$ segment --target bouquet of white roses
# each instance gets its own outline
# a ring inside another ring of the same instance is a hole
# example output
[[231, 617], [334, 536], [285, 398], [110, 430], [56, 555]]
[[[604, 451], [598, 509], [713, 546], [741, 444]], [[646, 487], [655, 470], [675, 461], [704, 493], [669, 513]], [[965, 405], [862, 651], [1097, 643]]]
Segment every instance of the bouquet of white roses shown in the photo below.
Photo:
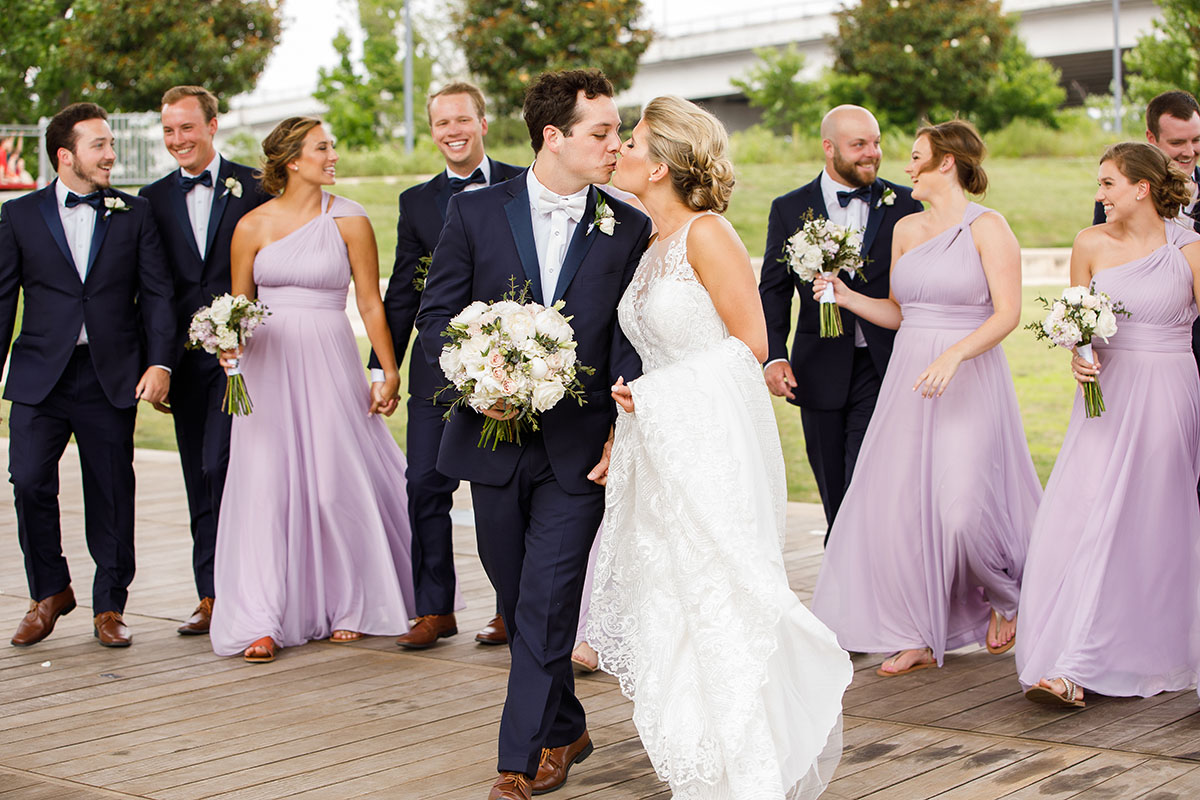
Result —
[[[785, 243], [782, 260], [801, 282], [811, 283], [819, 276], [830, 277], [838, 271], [861, 276], [865, 260], [861, 254], [862, 240], [861, 231], [834, 224], [827, 219], [815, 217], [810, 208], [801, 219], [803, 224]], [[841, 336], [844, 332], [840, 311], [836, 303], [832, 284], [828, 284], [820, 299], [820, 337], [827, 338]]]
[[[1074, 348], [1079, 356], [1094, 364], [1092, 341], [1096, 337], [1106, 342], [1117, 332], [1116, 314], [1130, 315], [1120, 303], [1113, 301], [1107, 294], [1080, 286], [1072, 286], [1063, 290], [1061, 297], [1052, 302], [1042, 297], [1037, 298], [1049, 313], [1043, 321], [1026, 324], [1026, 329], [1033, 331], [1036, 338], [1064, 348]], [[1094, 381], [1082, 384], [1086, 416], [1091, 418], [1100, 416], [1105, 407], [1098, 377]]]
[[[270, 313], [266, 306], [258, 301], [250, 301], [243, 295], [226, 294], [214, 298], [212, 304], [195, 311], [189, 327], [187, 347], [191, 349], [201, 349], [212, 354], [235, 350], [246, 342], [257, 328]], [[249, 415], [252, 411], [252, 404], [236, 359], [232, 366], [226, 369], [228, 379], [222, 409], [231, 415]]]
[[454, 389], [461, 393], [445, 414], [448, 419], [458, 406], [468, 406], [478, 411], [494, 408], [515, 412], [513, 418], [502, 421], [486, 416], [478, 446], [495, 448], [499, 442], [521, 442], [521, 432], [539, 429], [539, 414], [552, 408], [564, 397], [572, 397], [581, 405], [585, 402], [578, 374], [593, 374], [593, 368], [577, 364], [573, 329], [569, 323], [571, 317], [561, 315], [562, 300], [549, 307], [527, 300], [528, 284], [518, 297], [514, 289], [498, 302], [475, 301], [454, 317], [442, 335], [451, 339], [443, 348], [438, 362], [451, 384], [440, 391]]

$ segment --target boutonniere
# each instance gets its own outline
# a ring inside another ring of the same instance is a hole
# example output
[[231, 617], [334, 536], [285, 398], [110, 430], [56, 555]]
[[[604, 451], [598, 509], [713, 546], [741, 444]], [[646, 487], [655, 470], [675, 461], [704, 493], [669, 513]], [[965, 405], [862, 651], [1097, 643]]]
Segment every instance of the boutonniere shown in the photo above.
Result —
[[894, 204], [896, 195], [895, 191], [889, 186], [885, 186], [883, 192], [879, 200], [876, 204], [876, 208], [883, 206], [891, 206]]
[[236, 198], [241, 198], [243, 193], [242, 185], [238, 179], [234, 176], [229, 176], [224, 180], [225, 191], [221, 197], [231, 194]]
[[105, 212], [102, 219], [106, 219], [114, 212], [124, 212], [129, 211], [129, 207], [120, 196], [105, 196], [104, 199]]
[[414, 269], [414, 277], [412, 284], [418, 293], [424, 291], [427, 278], [432, 259], [432, 252], [419, 258], [417, 264]]
[[598, 197], [595, 209], [595, 214], [593, 219], [587, 230], [585, 235], [590, 235], [594, 229], [598, 227], [605, 235], [612, 236], [618, 223], [612, 210], [606, 203], [602, 192], [598, 192]]

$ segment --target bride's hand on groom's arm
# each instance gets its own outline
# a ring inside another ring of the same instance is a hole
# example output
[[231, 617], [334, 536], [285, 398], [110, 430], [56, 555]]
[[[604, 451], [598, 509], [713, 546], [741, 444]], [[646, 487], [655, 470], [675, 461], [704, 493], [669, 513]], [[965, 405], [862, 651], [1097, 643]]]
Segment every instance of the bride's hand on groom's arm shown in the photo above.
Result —
[[623, 377], [619, 377], [616, 383], [612, 386], [611, 394], [615, 402], [627, 413], [634, 413], [635, 405], [630, 387], [624, 383]]
[[614, 431], [611, 427], [608, 438], [603, 447], [601, 459], [593, 469], [588, 473], [587, 478], [601, 486], [605, 486], [607, 481]]

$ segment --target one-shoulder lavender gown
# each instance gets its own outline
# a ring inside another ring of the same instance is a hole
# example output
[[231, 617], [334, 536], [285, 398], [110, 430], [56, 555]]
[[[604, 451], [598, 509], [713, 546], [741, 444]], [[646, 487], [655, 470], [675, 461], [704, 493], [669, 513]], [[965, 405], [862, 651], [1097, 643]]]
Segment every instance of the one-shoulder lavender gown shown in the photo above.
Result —
[[233, 419], [229, 469], [219, 523], [215, 568], [216, 597], [211, 628], [212, 649], [219, 655], [236, 655], [264, 635], [286, 647], [329, 636], [335, 628], [387, 636], [406, 632], [413, 602], [410, 542], [404, 479], [406, 460], [381, 417], [368, 415], [370, 391], [345, 306], [351, 272], [347, 251], [335, 218], [367, 215], [359, 204], [325, 193], [320, 216], [261, 250], [253, 263], [259, 297], [272, 313], [246, 346], [241, 366], [254, 406], [252, 415]]
[[849, 651], [883, 653], [929, 647], [940, 664], [946, 650], [985, 640], [991, 607], [1009, 619], [1016, 614], [1027, 545], [1042, 489], [1030, 457], [1007, 360], [999, 346], [962, 363], [942, 397], [927, 399], [911, 389], [918, 375], [941, 354], [984, 322], [993, 312], [989, 288], [969, 225], [990, 209], [970, 203], [960, 223], [905, 253], [892, 268], [891, 289], [901, 307], [903, 319], [852, 481], [831, 531], [812, 604], [813, 612], [837, 634], [840, 645]]
[[1200, 515], [1194, 491], [1200, 471], [1200, 380], [1191, 350], [1191, 326], [1197, 315], [1191, 269], [1179, 248], [1200, 240], [1200, 236], [1171, 220], [1165, 222], [1168, 243], [1145, 257], [1096, 273], [1092, 285], [1123, 304], [1131, 316], [1118, 318], [1118, 332], [1106, 343], [1095, 341], [1106, 408], [1100, 418], [1086, 419], [1081, 394], [1077, 394], [1069, 426], [1035, 522], [1021, 599], [1022, 617], [1015, 653], [1020, 683], [1027, 688], [1042, 678], [1066, 677], [1088, 690], [1110, 696], [1146, 696], [1196, 685], [1200, 660]]

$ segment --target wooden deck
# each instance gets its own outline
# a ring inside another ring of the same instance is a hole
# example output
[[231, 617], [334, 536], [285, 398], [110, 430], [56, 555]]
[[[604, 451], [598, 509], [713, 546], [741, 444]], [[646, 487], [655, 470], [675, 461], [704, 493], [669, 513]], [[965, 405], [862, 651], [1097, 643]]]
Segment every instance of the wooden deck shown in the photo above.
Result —
[[[505, 688], [507, 657], [504, 648], [477, 647], [469, 636], [491, 613], [490, 593], [467, 526], [456, 527], [458, 566], [469, 608], [459, 616], [461, 635], [424, 654], [402, 652], [386, 637], [341, 646], [323, 641], [284, 651], [271, 666], [214, 657], [205, 637], [179, 637], [173, 629], [194, 607], [183, 487], [173, 454], [138, 451], [138, 571], [126, 616], [136, 639], [125, 651], [100, 648], [91, 635], [88, 601], [92, 568], [84, 547], [77, 460], [69, 452], [62, 469], [64, 535], [81, 608], [60, 621], [53, 637], [29, 649], [0, 646], [0, 800], [52, 800], [244, 798], [429, 798], [483, 800], [494, 777], [495, 738]], [[1200, 704], [1194, 691], [1133, 700], [1090, 697], [1087, 709], [1068, 713], [1036, 707], [1019, 695], [1011, 654], [997, 658], [979, 650], [952, 655], [945, 667], [890, 680], [873, 674], [880, 658], [857, 657], [855, 680], [845, 699], [845, 754], [827, 797], [961, 800], [1087, 798], [1188, 799], [1200, 797]], [[611, 678], [597, 675], [578, 680], [597, 750], [554, 798], [601, 797], [611, 800], [670, 797], [651, 770], [630, 720], [630, 707]], [[26, 590], [11, 501], [0, 502], [0, 627], [7, 638], [26, 609]], [[788, 566], [794, 588], [808, 599], [821, 558], [818, 508], [796, 504], [789, 510]]]

